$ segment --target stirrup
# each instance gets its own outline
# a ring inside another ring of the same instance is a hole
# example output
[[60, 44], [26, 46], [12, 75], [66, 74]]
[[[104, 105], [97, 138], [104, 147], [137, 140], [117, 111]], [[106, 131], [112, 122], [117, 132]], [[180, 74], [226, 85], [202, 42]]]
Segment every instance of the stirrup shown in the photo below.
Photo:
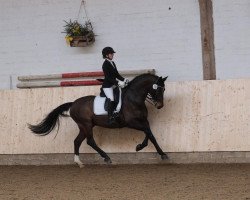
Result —
[[108, 124], [114, 124], [112, 123], [116, 122], [116, 118], [114, 117], [113, 116], [113, 115], [109, 117], [108, 120]]
[[119, 113], [118, 112], [114, 112], [112, 115], [113, 118], [116, 119], [119, 117]]

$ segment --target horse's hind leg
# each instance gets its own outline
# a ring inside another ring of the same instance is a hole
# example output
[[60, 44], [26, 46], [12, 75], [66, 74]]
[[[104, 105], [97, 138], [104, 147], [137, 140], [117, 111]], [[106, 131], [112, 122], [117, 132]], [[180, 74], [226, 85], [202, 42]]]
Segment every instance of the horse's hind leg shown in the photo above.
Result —
[[104, 159], [105, 162], [109, 164], [110, 164], [112, 163], [110, 158], [109, 157], [103, 150], [98, 147], [93, 137], [93, 134], [90, 134], [87, 138], [87, 144], [97, 151]]
[[79, 149], [83, 141], [86, 137], [83, 131], [81, 129], [77, 137], [75, 138], [74, 143], [74, 151], [75, 155], [74, 158], [74, 162], [78, 164], [81, 169], [84, 166], [79, 157]]

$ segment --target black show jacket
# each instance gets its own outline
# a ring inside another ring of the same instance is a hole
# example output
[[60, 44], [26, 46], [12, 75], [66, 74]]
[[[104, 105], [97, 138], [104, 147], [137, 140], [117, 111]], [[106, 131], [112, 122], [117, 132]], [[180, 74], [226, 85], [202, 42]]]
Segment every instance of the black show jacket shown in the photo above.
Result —
[[117, 70], [115, 63], [112, 60], [113, 66], [110, 62], [111, 61], [106, 60], [105, 60], [102, 66], [102, 69], [104, 73], [104, 80], [102, 86], [102, 88], [109, 88], [113, 86], [114, 85], [118, 85], [118, 81], [115, 79], [119, 79], [120, 81], [124, 81], [124, 79], [119, 73]]

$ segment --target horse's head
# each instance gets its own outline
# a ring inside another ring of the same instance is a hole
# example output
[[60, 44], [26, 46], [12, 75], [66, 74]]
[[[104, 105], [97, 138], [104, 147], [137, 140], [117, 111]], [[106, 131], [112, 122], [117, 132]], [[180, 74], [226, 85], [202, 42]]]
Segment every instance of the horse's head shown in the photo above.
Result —
[[165, 87], [165, 83], [164, 83], [168, 77], [168, 76], [164, 78], [160, 77], [158, 77], [158, 79], [153, 84], [148, 93], [148, 97], [153, 103], [157, 109], [161, 109], [164, 105], [164, 95]]

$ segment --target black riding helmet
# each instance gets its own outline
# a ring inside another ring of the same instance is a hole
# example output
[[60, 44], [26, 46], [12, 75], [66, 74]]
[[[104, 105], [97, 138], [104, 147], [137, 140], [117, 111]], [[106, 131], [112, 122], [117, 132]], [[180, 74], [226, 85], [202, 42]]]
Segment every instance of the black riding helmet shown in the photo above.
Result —
[[106, 58], [107, 55], [110, 54], [116, 53], [113, 49], [112, 47], [105, 47], [102, 51], [103, 58]]

